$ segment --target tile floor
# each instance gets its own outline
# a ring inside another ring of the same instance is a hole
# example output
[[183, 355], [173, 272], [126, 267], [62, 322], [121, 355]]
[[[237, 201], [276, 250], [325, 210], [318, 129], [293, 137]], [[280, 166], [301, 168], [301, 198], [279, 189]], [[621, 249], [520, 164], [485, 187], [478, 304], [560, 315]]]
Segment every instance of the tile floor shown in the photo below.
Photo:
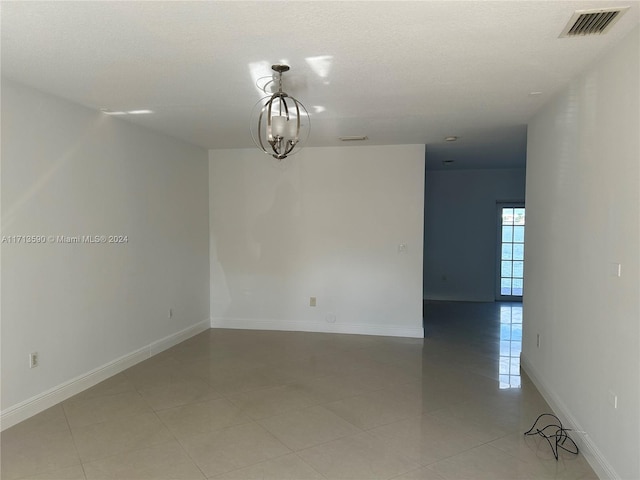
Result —
[[520, 376], [521, 304], [428, 303], [425, 340], [416, 339], [289, 332], [209, 330], [1, 433], [2, 480], [27, 479], [262, 479], [284, 480], [327, 479], [597, 479], [583, 457], [563, 453], [557, 463], [542, 439], [522, 436], [539, 414], [550, 410], [528, 378]]

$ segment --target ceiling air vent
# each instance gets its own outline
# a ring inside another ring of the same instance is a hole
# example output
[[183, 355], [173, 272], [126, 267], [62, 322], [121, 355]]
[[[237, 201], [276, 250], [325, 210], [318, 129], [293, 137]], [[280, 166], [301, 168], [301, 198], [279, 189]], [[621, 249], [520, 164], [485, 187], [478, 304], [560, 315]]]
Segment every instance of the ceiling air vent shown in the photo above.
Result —
[[617, 21], [625, 12], [630, 7], [617, 7], [613, 8], [609, 8], [589, 10], [580, 10], [575, 12], [560, 35], [560, 37], [568, 37], [592, 35], [597, 35], [606, 33]]

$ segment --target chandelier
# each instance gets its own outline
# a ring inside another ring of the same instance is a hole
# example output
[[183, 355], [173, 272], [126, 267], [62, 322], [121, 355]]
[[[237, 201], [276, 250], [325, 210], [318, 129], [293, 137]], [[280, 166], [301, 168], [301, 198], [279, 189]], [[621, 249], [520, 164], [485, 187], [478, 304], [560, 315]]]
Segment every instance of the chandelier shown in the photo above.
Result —
[[277, 81], [278, 91], [272, 95], [262, 98], [254, 107], [251, 117], [251, 134], [256, 145], [264, 152], [279, 160], [283, 159], [298, 152], [309, 135], [309, 114], [301, 102], [284, 92], [282, 88], [282, 74], [291, 68], [287, 65], [276, 64], [271, 67], [277, 74]]

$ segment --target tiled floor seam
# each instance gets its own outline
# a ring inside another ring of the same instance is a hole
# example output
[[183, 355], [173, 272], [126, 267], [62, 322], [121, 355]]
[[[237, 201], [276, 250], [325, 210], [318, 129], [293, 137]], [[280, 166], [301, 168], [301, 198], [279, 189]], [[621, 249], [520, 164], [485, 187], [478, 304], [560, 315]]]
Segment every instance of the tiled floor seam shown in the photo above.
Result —
[[[78, 452], [78, 456], [86, 479], [87, 478], [85, 465], [98, 461], [102, 461], [111, 458], [113, 458], [126, 453], [130, 453], [144, 450], [150, 448], [171, 443], [171, 440], [155, 444], [147, 445], [137, 448], [129, 449], [124, 452], [120, 452], [89, 460], [90, 461], [84, 461], [80, 455], [78, 449], [76, 439], [73, 433], [73, 429], [71, 429], [71, 433], [76, 451]], [[144, 414], [152, 413], [169, 433], [176, 442], [178, 440], [162, 421], [162, 419], [157, 415], [155, 411], [152, 410]], [[98, 422], [80, 427], [76, 428], [84, 428], [82, 427], [97, 425], [103, 423], [107, 423], [109, 420], [102, 422]], [[124, 418], [136, 417], [138, 415], [132, 415], [127, 417], [120, 417], [116, 420], [120, 420]]]
[[[203, 478], [207, 479], [208, 478], [196, 462], [185, 448], [183, 444], [177, 436], [173, 432], [157, 413], [154, 411], [155, 416], [157, 417], [160, 422], [167, 430], [171, 435], [174, 441], [179, 445], [181, 450], [185, 453], [186, 456], [191, 462], [198, 470], [202, 474]], [[171, 442], [166, 442], [169, 443]]]
[[138, 448], [129, 449], [123, 452], [120, 452], [89, 460], [89, 461], [81, 461], [80, 465], [82, 465], [86, 478], [86, 473], [85, 466], [95, 462], [102, 461], [117, 457], [124, 454], [132, 453], [159, 446], [169, 444], [173, 441], [168, 441], [150, 445], [148, 445]]
[[64, 402], [61, 402], [61, 407], [67, 423], [67, 427], [71, 436], [73, 444], [78, 460], [79, 464], [82, 469], [85, 480], [87, 479], [87, 477], [83, 462], [79, 452], [75, 436], [74, 437], [73, 430], [70, 424], [66, 409], [64, 407]]
[[[347, 438], [351, 436], [359, 435], [363, 433], [367, 433], [366, 431], [361, 429], [361, 428], [351, 424], [352, 425], [360, 430], [359, 432], [355, 433], [350, 433], [345, 435], [339, 436], [330, 440], [325, 441], [306, 447], [298, 449], [294, 449], [290, 447], [287, 447], [294, 453], [298, 453], [307, 450], [319, 447], [333, 442], [342, 439]], [[263, 426], [272, 436], [276, 436], [270, 432], [266, 426]], [[279, 441], [284, 444], [280, 439]], [[372, 434], [371, 436], [375, 438]]]
[[294, 451], [293, 454], [302, 462], [310, 468], [315, 472], [316, 472], [322, 477], [326, 479], [327, 477], [323, 474], [317, 470], [300, 456], [299, 454], [298, 456], [298, 451]]

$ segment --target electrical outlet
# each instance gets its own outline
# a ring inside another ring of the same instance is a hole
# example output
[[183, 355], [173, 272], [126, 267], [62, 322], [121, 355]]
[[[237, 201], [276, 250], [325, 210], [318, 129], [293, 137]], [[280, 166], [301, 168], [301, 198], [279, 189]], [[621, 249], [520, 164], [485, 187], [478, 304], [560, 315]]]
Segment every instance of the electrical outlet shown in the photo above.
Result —
[[39, 359], [38, 354], [37, 352], [33, 352], [29, 354], [29, 368], [34, 368], [38, 366], [39, 364]]
[[309, 306], [314, 307], [315, 307], [317, 302], [316, 301], [316, 297], [310, 297], [310, 299]]

